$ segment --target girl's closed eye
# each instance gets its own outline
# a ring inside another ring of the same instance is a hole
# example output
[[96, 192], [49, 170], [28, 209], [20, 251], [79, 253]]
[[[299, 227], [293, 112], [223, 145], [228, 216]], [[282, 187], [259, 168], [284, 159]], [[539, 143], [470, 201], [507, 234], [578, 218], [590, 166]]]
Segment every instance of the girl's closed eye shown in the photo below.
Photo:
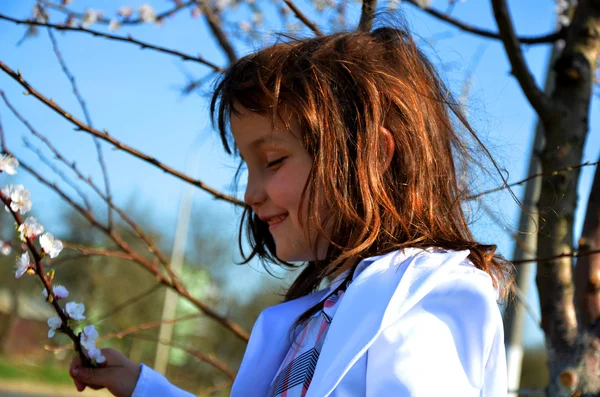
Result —
[[278, 159], [268, 162], [267, 161], [266, 168], [271, 168], [280, 164], [287, 158], [287, 156], [283, 156]]

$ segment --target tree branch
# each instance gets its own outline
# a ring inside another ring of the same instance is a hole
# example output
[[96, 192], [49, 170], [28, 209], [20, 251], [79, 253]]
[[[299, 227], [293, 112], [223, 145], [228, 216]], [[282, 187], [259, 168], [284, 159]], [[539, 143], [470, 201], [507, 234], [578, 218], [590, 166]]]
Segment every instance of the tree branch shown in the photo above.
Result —
[[208, 186], [201, 181], [192, 179], [191, 177], [168, 166], [162, 163], [156, 159], [129, 146], [122, 143], [109, 135], [107, 131], [102, 132], [88, 126], [57, 105], [54, 100], [46, 98], [25, 81], [21, 74], [14, 71], [0, 60], [0, 68], [7, 74], [24, 87], [28, 93], [32, 95], [61, 116], [69, 121], [76, 126], [78, 130], [85, 131], [110, 143], [114, 146], [159, 168], [167, 173], [187, 182], [204, 190], [212, 195], [217, 199], [227, 201], [240, 206], [246, 206], [243, 202], [234, 197], [226, 195]]
[[375, 15], [375, 11], [377, 4], [377, 0], [363, 0], [360, 19], [359, 24], [357, 30], [363, 32], [370, 32], [372, 28], [373, 20]]
[[[229, 319], [222, 316], [203, 302], [193, 297], [185, 287], [176, 279], [170, 280], [162, 274], [156, 265], [138, 253], [124, 240], [113, 230], [109, 230], [97, 220], [91, 212], [86, 210], [76, 203], [57, 186], [51, 183], [26, 164], [20, 159], [18, 159], [21, 167], [28, 172], [39, 181], [52, 189], [92, 224], [113, 240], [122, 251], [130, 255], [132, 259], [154, 275], [158, 281], [164, 285], [173, 289], [178, 293], [189, 301], [209, 317], [216, 321], [229, 330], [241, 340], [247, 342], [249, 338], [249, 334], [238, 325]], [[7, 148], [3, 148], [4, 152], [10, 154]]]
[[[85, 101], [79, 90], [74, 76], [69, 69], [64, 59], [58, 46], [58, 43], [51, 28], [47, 28], [47, 31], [52, 44], [53, 50], [62, 69], [65, 75], [71, 84], [72, 90], [83, 112], [87, 124], [91, 127], [93, 126], [90, 114]], [[104, 180], [106, 199], [108, 206], [107, 212], [108, 220], [108, 227], [112, 229], [113, 221], [113, 212], [110, 205], [112, 198], [108, 173], [99, 139], [93, 136], [93, 139], [96, 149], [98, 160]]]
[[[436, 18], [452, 25], [466, 32], [474, 34], [482, 37], [501, 40], [500, 34], [495, 32], [475, 27], [453, 18], [449, 15], [429, 7], [425, 8], [420, 7], [416, 0], [405, 0], [410, 4], [417, 7], [432, 16]], [[533, 45], [536, 44], [550, 44], [566, 36], [566, 31], [564, 28], [559, 31], [552, 33], [539, 36], [525, 37], [518, 37], [517, 39], [520, 43]]]
[[527, 67], [519, 41], [515, 34], [513, 23], [508, 10], [505, 0], [492, 0], [492, 4], [495, 18], [498, 25], [501, 39], [503, 43], [512, 68], [512, 73], [517, 79], [528, 100], [541, 119], [547, 122], [552, 107], [549, 98], [538, 87], [533, 76]]
[[309, 20], [298, 8], [291, 0], [283, 0], [286, 5], [291, 9], [294, 14], [298, 19], [318, 36], [322, 36], [323, 34], [316, 24]]
[[466, 197], [465, 200], [472, 200], [477, 199], [483, 196], [504, 190], [510, 188], [521, 185], [526, 182], [533, 179], [540, 177], [557, 175], [563, 173], [575, 171], [588, 166], [598, 166], [600, 163], [600, 161], [594, 162], [589, 162], [589, 161], [578, 165], [566, 167], [561, 169], [555, 170], [549, 173], [541, 172], [531, 175], [526, 178], [513, 183], [507, 184]]
[[72, 27], [64, 25], [60, 25], [49, 23], [38, 22], [33, 20], [23, 20], [14, 18], [0, 13], [0, 20], [4, 20], [12, 22], [18, 25], [22, 24], [32, 26], [40, 26], [50, 28], [61, 31], [70, 31], [86, 33], [96, 37], [138, 45], [143, 49], [149, 49], [178, 57], [185, 61], [191, 61], [203, 64], [211, 68], [213, 71], [221, 73], [224, 69], [209, 61], [199, 56], [194, 56], [159, 46], [148, 43], [135, 39], [130, 35], [126, 37], [119, 36], [98, 31], [81, 27]]
[[202, 12], [209, 27], [212, 33], [225, 53], [230, 63], [237, 61], [237, 55], [232, 45], [221, 27], [221, 21], [218, 15], [211, 7], [207, 0], [194, 0]]

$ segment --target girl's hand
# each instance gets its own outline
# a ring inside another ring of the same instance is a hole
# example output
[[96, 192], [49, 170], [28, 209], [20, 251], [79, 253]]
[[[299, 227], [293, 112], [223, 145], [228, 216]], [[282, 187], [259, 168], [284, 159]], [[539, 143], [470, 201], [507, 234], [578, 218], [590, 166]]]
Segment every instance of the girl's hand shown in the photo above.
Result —
[[87, 387], [96, 390], [106, 388], [115, 396], [120, 397], [130, 397], [136, 385], [140, 373], [140, 369], [139, 365], [133, 362], [119, 352], [113, 349], [102, 349], [101, 351], [106, 360], [102, 367], [92, 368], [84, 368], [79, 357], [74, 357], [71, 362], [69, 373], [73, 379], [76, 387], [79, 392], [83, 391]]

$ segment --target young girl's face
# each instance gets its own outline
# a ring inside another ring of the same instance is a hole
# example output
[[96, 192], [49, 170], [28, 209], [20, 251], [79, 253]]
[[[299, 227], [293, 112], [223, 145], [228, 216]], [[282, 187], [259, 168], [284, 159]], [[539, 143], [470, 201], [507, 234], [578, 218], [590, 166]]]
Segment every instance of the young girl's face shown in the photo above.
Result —
[[[318, 258], [314, 257], [299, 221], [300, 198], [312, 165], [312, 159], [301, 143], [301, 132], [297, 121], [290, 112], [282, 112], [282, 116], [291, 129], [286, 128], [285, 124], [279, 120], [274, 130], [270, 118], [247, 110], [238, 105], [236, 109], [242, 111], [238, 115], [231, 113], [231, 128], [236, 145], [247, 166], [248, 178], [244, 200], [261, 219], [269, 224], [269, 230], [275, 242], [277, 257], [281, 260], [290, 262], [320, 259], [325, 256], [326, 248], [320, 241], [317, 251]], [[310, 240], [315, 241], [316, 233], [310, 233]], [[306, 213], [307, 200], [304, 200], [304, 217]], [[305, 219], [301, 224], [306, 225]]]

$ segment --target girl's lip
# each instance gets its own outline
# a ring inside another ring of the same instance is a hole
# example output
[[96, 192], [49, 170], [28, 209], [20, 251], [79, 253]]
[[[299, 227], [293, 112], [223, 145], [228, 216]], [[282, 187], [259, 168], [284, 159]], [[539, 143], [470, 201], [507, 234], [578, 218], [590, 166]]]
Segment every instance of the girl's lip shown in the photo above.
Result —
[[288, 214], [281, 215], [283, 218], [279, 221], [275, 223], [269, 225], [269, 228], [270, 232], [274, 228], [281, 224], [286, 218], [287, 220]]

